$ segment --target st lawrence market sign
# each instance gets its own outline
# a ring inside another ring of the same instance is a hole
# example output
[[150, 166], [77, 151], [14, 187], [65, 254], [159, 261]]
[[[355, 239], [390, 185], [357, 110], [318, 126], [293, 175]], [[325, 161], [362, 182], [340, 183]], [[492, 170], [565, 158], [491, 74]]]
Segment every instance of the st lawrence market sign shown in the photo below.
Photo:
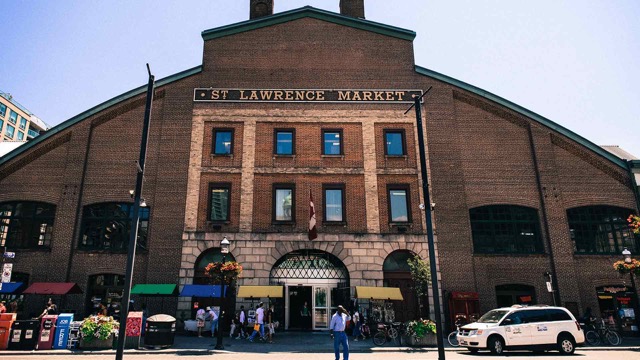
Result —
[[345, 90], [323, 89], [227, 89], [205, 88], [196, 88], [194, 91], [194, 101], [199, 102], [292, 102], [349, 103], [414, 103], [414, 97], [422, 95], [422, 90]]

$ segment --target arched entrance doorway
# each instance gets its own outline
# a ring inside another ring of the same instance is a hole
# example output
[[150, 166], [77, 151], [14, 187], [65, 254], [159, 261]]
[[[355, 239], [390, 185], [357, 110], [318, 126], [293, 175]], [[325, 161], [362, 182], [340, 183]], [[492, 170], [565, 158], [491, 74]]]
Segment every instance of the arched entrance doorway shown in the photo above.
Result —
[[[339, 304], [347, 304], [349, 300], [349, 274], [347, 268], [335, 255], [319, 250], [299, 250], [287, 254], [280, 258], [273, 266], [270, 273], [270, 283], [274, 285], [283, 285], [285, 289], [284, 309], [279, 312], [284, 314], [285, 329], [327, 329], [332, 311]], [[279, 309], [275, 309], [277, 315]]]
[[405, 301], [394, 301], [393, 304], [395, 316], [395, 321], [399, 321], [403, 322], [420, 318], [428, 318], [429, 309], [428, 300], [428, 296], [423, 296], [418, 298], [414, 290], [414, 282], [411, 276], [408, 260], [415, 256], [412, 252], [405, 250], [397, 250], [388, 255], [383, 264], [384, 286], [395, 287], [399, 288]]
[[496, 286], [497, 307], [509, 307], [515, 304], [526, 305], [532, 305], [537, 304], [534, 286], [519, 284], [507, 284], [505, 285], [500, 285]]
[[[210, 284], [211, 278], [205, 275], [205, 268], [209, 263], [222, 261], [222, 255], [219, 248], [210, 248], [201, 253], [195, 262], [193, 282], [194, 285], [206, 285]], [[217, 297], [213, 298], [209, 297], [192, 297], [191, 311], [191, 315], [194, 319], [197, 310], [196, 305], [203, 309], [209, 306], [216, 308], [214, 311], [218, 311], [220, 306], [222, 306], [221, 299]], [[226, 298], [223, 299], [224, 303], [224, 309], [235, 309], [235, 288], [236, 284], [231, 284], [231, 288], [227, 291]], [[235, 261], [234, 256], [229, 252], [225, 257], [225, 261]], [[227, 329], [227, 322], [225, 322], [223, 329]], [[230, 316], [225, 319], [229, 320]]]

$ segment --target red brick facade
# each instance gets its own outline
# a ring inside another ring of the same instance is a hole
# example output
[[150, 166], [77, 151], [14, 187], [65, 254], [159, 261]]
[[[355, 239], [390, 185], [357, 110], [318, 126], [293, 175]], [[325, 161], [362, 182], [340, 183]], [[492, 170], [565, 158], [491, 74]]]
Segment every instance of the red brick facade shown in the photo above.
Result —
[[[595, 286], [622, 284], [610, 265], [618, 255], [576, 255], [567, 220], [567, 208], [590, 205], [611, 205], [638, 211], [628, 171], [590, 148], [579, 137], [573, 137], [451, 81], [415, 71], [412, 41], [308, 16], [205, 40], [202, 67], [156, 87], [143, 196], [151, 210], [148, 249], [137, 254], [134, 283], [192, 283], [197, 258], [208, 249], [217, 247], [223, 235], [232, 240], [232, 255], [246, 267], [241, 284], [269, 285], [272, 266], [285, 254], [307, 248], [334, 254], [349, 272], [350, 285], [383, 286], [382, 261], [395, 250], [406, 250], [427, 258], [419, 167], [414, 114], [402, 115], [409, 104], [251, 103], [193, 103], [194, 87], [270, 89], [424, 89], [433, 86], [424, 103], [428, 162], [442, 291], [478, 291], [483, 312], [497, 305], [496, 286], [508, 284], [533, 285], [539, 303], [552, 303], [542, 273], [552, 270], [552, 253], [562, 303], [575, 303], [581, 312], [588, 306], [598, 310]], [[21, 152], [0, 162], [0, 201], [43, 201], [57, 205], [51, 249], [19, 250], [13, 271], [29, 274], [29, 281], [76, 282], [84, 289], [90, 275], [124, 273], [126, 254], [78, 250], [83, 206], [103, 202], [131, 202], [128, 191], [134, 187], [144, 107], [144, 93], [107, 104], [83, 118], [62, 124]], [[541, 254], [503, 255], [474, 253], [468, 209], [494, 204], [522, 205], [538, 210], [545, 252]], [[273, 223], [273, 187], [285, 183], [295, 185], [295, 223]], [[324, 223], [323, 185], [340, 184], [344, 186], [345, 221], [339, 224]], [[230, 184], [230, 221], [215, 224], [208, 220], [210, 184]], [[389, 224], [388, 190], [398, 184], [408, 189], [410, 220], [407, 224]], [[274, 156], [274, 130], [293, 129], [296, 138], [293, 156]], [[233, 129], [233, 153], [227, 157], [213, 154], [213, 134], [216, 129]], [[322, 154], [322, 130], [341, 130], [343, 154], [329, 157]], [[403, 130], [405, 156], [386, 156], [384, 130]], [[319, 240], [306, 240], [309, 192], [315, 201]], [[64, 298], [64, 308], [83, 309], [87, 300], [82, 294]], [[167, 300], [165, 308], [177, 309], [189, 317], [190, 303]]]

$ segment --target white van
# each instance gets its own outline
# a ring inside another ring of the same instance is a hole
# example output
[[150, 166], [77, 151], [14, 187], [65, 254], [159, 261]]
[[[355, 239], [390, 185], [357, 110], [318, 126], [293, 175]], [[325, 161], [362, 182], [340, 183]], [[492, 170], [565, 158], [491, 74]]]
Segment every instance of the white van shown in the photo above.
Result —
[[462, 327], [457, 337], [460, 346], [466, 347], [473, 353], [483, 349], [488, 349], [494, 354], [502, 354], [504, 350], [517, 349], [540, 350], [557, 350], [564, 354], [573, 354], [577, 345], [582, 345], [586, 339], [579, 324], [571, 313], [566, 308], [540, 305], [536, 306], [525, 306], [515, 305], [511, 307], [492, 310], [485, 314], [476, 322], [468, 324]]

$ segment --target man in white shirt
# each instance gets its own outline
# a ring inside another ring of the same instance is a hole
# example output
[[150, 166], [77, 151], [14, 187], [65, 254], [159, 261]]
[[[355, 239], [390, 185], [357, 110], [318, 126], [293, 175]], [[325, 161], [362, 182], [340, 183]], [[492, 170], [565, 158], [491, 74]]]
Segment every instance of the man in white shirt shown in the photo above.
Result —
[[340, 343], [343, 347], [343, 360], [348, 360], [349, 356], [349, 347], [348, 340], [347, 336], [345, 332], [347, 321], [351, 320], [351, 316], [349, 314], [342, 305], [339, 305], [337, 311], [332, 317], [330, 325], [330, 330], [333, 334], [334, 342], [335, 360], [340, 360]]
[[238, 318], [240, 331], [239, 331], [237, 339], [248, 337], [248, 336], [249, 335], [245, 334], [246, 320], [246, 316], [243, 304], [240, 308], [240, 310]]
[[[259, 330], [261, 337], [263, 341], [265, 336], [264, 331], [264, 314], [263, 303], [261, 302], [256, 310], [256, 323], [259, 324]], [[252, 342], [258, 332], [254, 329], [253, 334], [249, 337], [249, 341]]]

